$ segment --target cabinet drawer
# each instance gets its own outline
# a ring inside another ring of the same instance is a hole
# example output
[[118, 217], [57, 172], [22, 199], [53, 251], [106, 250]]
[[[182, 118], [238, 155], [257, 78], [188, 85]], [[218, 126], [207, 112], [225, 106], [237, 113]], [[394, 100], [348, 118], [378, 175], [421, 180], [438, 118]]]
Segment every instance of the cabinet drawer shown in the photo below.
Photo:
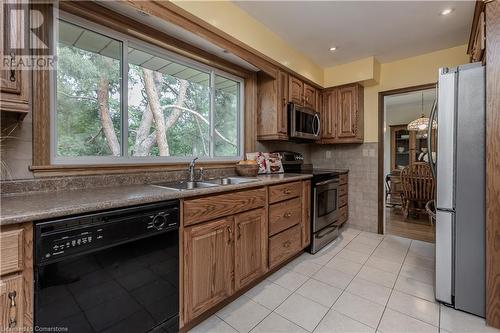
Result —
[[337, 206], [342, 207], [346, 205], [347, 205], [348, 200], [348, 196], [346, 195], [344, 195], [339, 197], [339, 205]]
[[263, 207], [266, 202], [266, 193], [265, 187], [253, 190], [236, 192], [210, 196], [194, 199], [184, 201], [183, 209], [184, 217], [184, 225], [186, 226], [210, 220], [221, 217], [227, 216], [256, 208]]
[[5, 231], [0, 233], [0, 263], [1, 261], [0, 275], [5, 275], [14, 272], [21, 271], [23, 266], [23, 229], [14, 229], [16, 230]]
[[348, 206], [346, 205], [339, 209], [339, 214], [338, 223], [341, 224], [348, 220]]
[[347, 184], [348, 180], [348, 174], [341, 174], [339, 177], [339, 181], [340, 185]]
[[0, 280], [0, 313], [1, 311], [0, 320], [0, 330], [6, 330], [6, 332], [19, 332], [23, 331], [25, 306], [32, 306], [30, 305], [25, 305], [24, 291], [23, 284], [23, 279], [22, 275], [16, 275]]
[[273, 235], [290, 227], [296, 224], [299, 224], [301, 220], [301, 199], [300, 197], [270, 205], [269, 210], [269, 235]]
[[274, 267], [285, 260], [291, 257], [297, 253], [301, 250], [301, 230], [299, 224], [293, 227], [273, 236], [269, 240], [269, 264], [270, 268]]
[[339, 186], [339, 196], [342, 196], [347, 194], [348, 190], [347, 184], [344, 184]]
[[302, 187], [301, 186], [301, 181], [298, 182], [294, 182], [276, 185], [269, 187], [269, 203], [273, 203], [289, 199], [300, 196]]

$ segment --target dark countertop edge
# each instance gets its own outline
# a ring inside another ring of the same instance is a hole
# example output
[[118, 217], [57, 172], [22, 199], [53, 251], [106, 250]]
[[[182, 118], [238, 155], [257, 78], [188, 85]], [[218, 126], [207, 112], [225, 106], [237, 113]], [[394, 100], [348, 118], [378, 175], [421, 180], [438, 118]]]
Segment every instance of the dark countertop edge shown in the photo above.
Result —
[[[0, 216], [0, 226], [37, 221], [52, 218], [56, 218], [106, 210], [116, 208], [122, 208], [126, 207], [157, 202], [167, 200], [171, 200], [203, 196], [206, 195], [260, 187], [302, 180], [310, 179], [313, 176], [309, 174], [285, 174], [288, 178], [278, 178], [280, 174], [274, 175], [259, 175], [260, 181], [251, 183], [237, 184], [183, 191], [179, 191], [163, 189], [164, 193], [155, 195], [145, 195], [144, 197], [125, 200], [119, 198], [103, 202], [96, 202], [83, 204], [72, 206], [64, 206], [40, 212], [4, 216]], [[15, 195], [7, 195], [10, 197], [19, 197], [19, 201], [34, 195], [35, 194], [31, 193], [25, 195], [21, 194]], [[92, 190], [99, 191], [104, 191], [110, 187], [100, 187]], [[141, 186], [148, 187], [155, 184], [143, 184], [141, 185], [133, 185], [139, 187]], [[88, 189], [82, 190], [72, 190], [67, 192], [87, 191]], [[41, 194], [48, 194], [52, 192], [45, 192]], [[126, 188], [128, 186], [118, 186]], [[63, 193], [67, 191], [57, 191]]]

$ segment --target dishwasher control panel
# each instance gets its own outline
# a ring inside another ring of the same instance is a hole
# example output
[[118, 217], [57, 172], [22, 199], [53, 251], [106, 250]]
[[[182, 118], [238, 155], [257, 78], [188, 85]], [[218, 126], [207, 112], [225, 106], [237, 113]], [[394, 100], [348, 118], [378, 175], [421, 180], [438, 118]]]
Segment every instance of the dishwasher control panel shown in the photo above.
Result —
[[161, 233], [179, 229], [179, 208], [178, 201], [127, 208], [51, 221], [35, 223], [35, 234], [37, 238], [36, 251], [37, 264], [44, 264], [82, 253], [87, 253], [105, 247], [146, 237], [156, 233]]

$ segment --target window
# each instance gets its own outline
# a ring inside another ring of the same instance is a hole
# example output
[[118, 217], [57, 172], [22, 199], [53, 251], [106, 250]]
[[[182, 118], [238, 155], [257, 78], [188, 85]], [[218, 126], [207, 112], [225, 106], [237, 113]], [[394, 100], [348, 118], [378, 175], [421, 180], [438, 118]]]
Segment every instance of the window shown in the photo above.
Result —
[[60, 18], [58, 26], [56, 88], [54, 103], [54, 117], [52, 153], [54, 163], [83, 163], [162, 162], [190, 160], [194, 155], [207, 160], [233, 160], [241, 158], [242, 153], [243, 85], [242, 79], [178, 56], [171, 53], [79, 20]]

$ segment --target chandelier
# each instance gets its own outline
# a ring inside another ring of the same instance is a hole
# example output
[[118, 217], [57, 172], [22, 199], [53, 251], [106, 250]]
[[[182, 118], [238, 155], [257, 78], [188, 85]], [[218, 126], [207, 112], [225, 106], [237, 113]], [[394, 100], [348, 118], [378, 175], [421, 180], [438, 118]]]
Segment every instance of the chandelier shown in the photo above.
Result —
[[[424, 107], [424, 93], [422, 90], [421, 103], [421, 109], [422, 113], [420, 117], [412, 121], [407, 125], [407, 129], [410, 131], [426, 131], [428, 128], [430, 119], [425, 115], [423, 111]], [[433, 129], [437, 128], [437, 124], [436, 121], [433, 121], [432, 126]]]

